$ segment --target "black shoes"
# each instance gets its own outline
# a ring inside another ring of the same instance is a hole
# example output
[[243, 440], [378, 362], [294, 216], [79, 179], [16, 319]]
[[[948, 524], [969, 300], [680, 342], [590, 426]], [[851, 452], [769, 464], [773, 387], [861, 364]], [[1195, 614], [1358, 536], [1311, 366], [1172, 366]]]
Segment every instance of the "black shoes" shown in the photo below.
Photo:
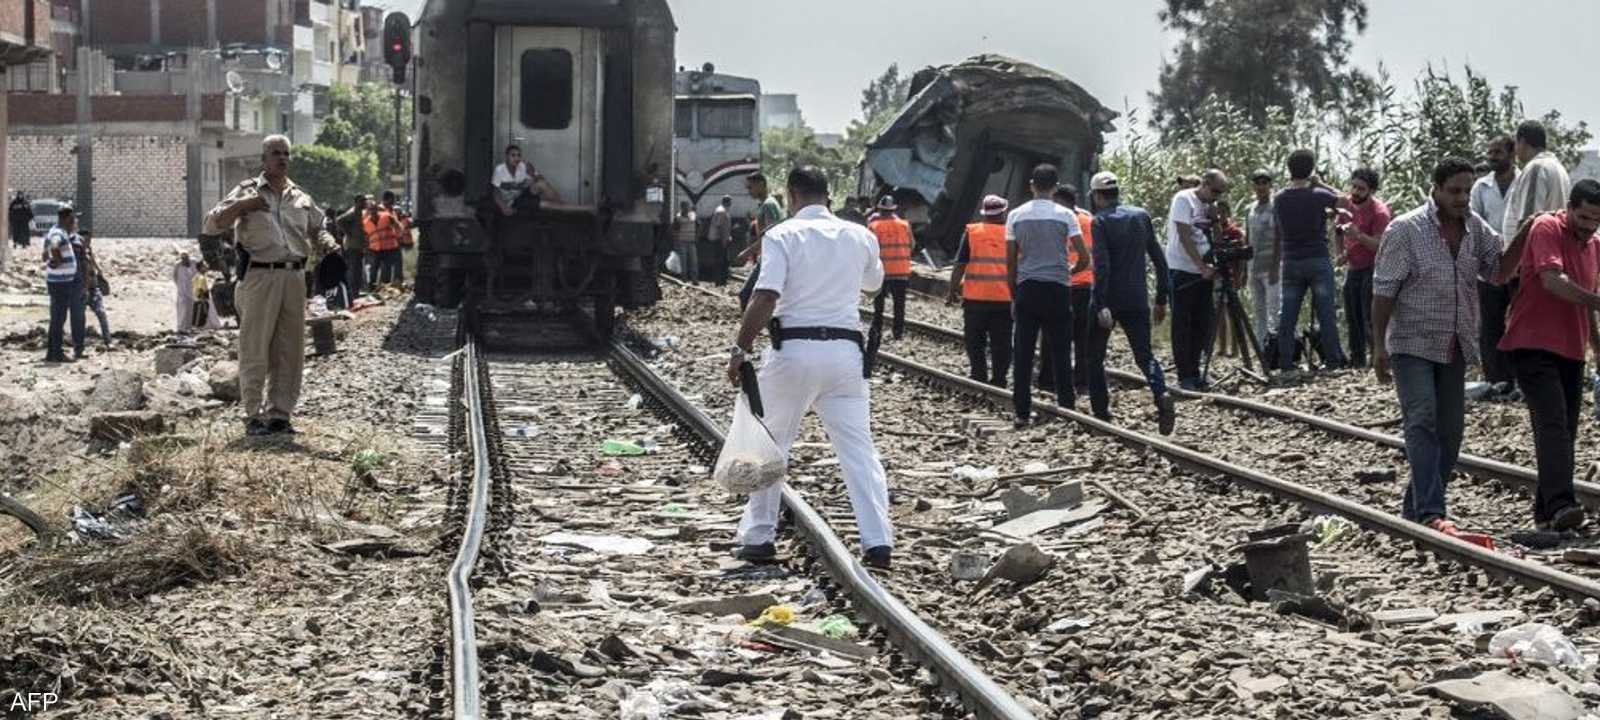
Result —
[[731, 555], [736, 559], [754, 563], [766, 563], [773, 562], [776, 558], [776, 552], [774, 543], [770, 542], [750, 545], [741, 545], [734, 548]]
[[298, 433], [287, 419], [276, 418], [265, 421], [257, 418], [246, 420], [246, 436], [251, 437], [263, 437], [273, 435], [293, 435]]
[[1551, 528], [1560, 531], [1574, 530], [1582, 526], [1585, 520], [1584, 510], [1578, 505], [1568, 505], [1555, 512], [1552, 516], [1550, 522]]
[[862, 560], [863, 565], [874, 569], [887, 570], [891, 568], [892, 554], [892, 549], [889, 545], [870, 547], [863, 553]]
[[1164, 394], [1158, 404], [1158, 428], [1161, 435], [1168, 436], [1172, 434], [1175, 424], [1175, 401], [1171, 394]]

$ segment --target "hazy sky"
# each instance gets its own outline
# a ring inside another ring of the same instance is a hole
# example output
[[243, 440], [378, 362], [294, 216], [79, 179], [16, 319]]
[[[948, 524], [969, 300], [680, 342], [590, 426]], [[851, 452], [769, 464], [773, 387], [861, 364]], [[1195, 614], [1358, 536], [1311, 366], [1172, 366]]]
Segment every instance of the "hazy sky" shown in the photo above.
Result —
[[[759, 78], [766, 93], [797, 93], [806, 122], [819, 131], [839, 131], [859, 115], [859, 90], [893, 61], [906, 70], [953, 62], [985, 51], [1008, 54], [1064, 73], [1114, 110], [1143, 105], [1158, 76], [1160, 63], [1169, 44], [1155, 17], [1160, 1], [1015, 0], [1006, 4], [959, 0], [811, 0], [802, 3], [765, 0], [671, 0], [678, 27], [678, 64], [693, 67], [712, 61], [721, 71]], [[1600, 1], [1574, 0], [1369, 0], [1369, 29], [1355, 41], [1355, 63], [1372, 70], [1382, 61], [1404, 88], [1428, 63], [1449, 65], [1456, 75], [1467, 61], [1498, 85], [1519, 85], [1527, 109], [1536, 116], [1556, 107], [1570, 120], [1600, 124], [1600, 99], [1586, 61], [1595, 29], [1600, 28]], [[1519, 40], [1517, 28], [1530, 26], [1515, 18], [1538, 18], [1537, 39]], [[416, 12], [423, 0], [377, 0], [375, 4]]]

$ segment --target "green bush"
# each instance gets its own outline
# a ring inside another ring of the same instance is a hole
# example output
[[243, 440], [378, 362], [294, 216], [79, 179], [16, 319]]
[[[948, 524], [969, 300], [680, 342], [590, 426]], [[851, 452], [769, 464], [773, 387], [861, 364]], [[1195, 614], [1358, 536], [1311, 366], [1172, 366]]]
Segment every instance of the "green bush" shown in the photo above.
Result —
[[324, 207], [344, 207], [356, 193], [372, 194], [382, 188], [376, 155], [371, 150], [344, 150], [322, 145], [305, 145], [296, 148], [290, 172], [291, 178], [309, 193], [318, 204]]

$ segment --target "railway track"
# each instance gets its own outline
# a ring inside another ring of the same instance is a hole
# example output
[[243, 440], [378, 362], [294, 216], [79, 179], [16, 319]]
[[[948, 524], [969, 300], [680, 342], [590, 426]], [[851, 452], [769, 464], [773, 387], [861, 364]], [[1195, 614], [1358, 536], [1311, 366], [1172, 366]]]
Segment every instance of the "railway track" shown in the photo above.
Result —
[[[1292, 408], [1251, 399], [1216, 393], [1187, 391], [1174, 385], [1169, 388], [1176, 397], [1261, 416], [1293, 421], [1338, 436], [1358, 440], [1393, 449], [1404, 449], [1403, 438]], [[1502, 482], [1531, 491], [1537, 484], [1537, 473], [1534, 469], [1468, 453], [1461, 453], [1457, 465], [1462, 472], [1481, 479]], [[963, 341], [961, 331], [907, 317], [906, 326], [908, 330], [959, 346]], [[1574, 484], [1578, 501], [1591, 510], [1600, 510], [1600, 484], [1578, 479]], [[1107, 379], [1138, 387], [1147, 386], [1142, 376], [1125, 370], [1107, 368]], [[869, 316], [869, 310], [863, 309], [863, 317]]]
[[[1549, 564], [1490, 550], [1440, 534], [1404, 520], [1391, 511], [1352, 500], [1340, 494], [1264, 472], [1161, 437], [1156, 434], [1106, 422], [1050, 403], [1035, 401], [1036, 413], [1070, 422], [1106, 436], [1153, 451], [1194, 470], [1219, 475], [1317, 511], [1341, 516], [1366, 528], [1421, 546], [1436, 555], [1482, 568], [1493, 577], [1515, 581], [1534, 587], [1548, 587], [1574, 599], [1600, 598], [1600, 578], [1586, 576], [1591, 570], [1581, 566], [1554, 567], [1563, 562], [1560, 556], [1550, 556]], [[1011, 392], [971, 380], [963, 375], [889, 352], [879, 352], [882, 366], [905, 372], [948, 391], [981, 399], [1009, 408]], [[1346, 425], [1325, 419], [1318, 423], [1305, 422], [1310, 415], [1282, 408], [1272, 416], [1295, 419], [1321, 431], [1375, 443], [1374, 432], [1345, 433]], [[959, 332], [907, 318], [907, 329], [948, 343], [961, 341]], [[1249, 400], [1237, 405], [1223, 403], [1218, 395], [1200, 394], [1203, 401], [1215, 401], [1218, 406], [1256, 413], [1263, 404]], [[1516, 481], [1530, 471], [1501, 463], [1491, 479]], [[1496, 462], [1474, 457], [1474, 468], [1496, 467]], [[1583, 490], [1588, 503], [1596, 502], [1592, 486]], [[870, 310], [862, 308], [863, 317], [870, 316]]]
[[[563, 710], [558, 696], [591, 694], [602, 676], [638, 678], [618, 647], [642, 632], [628, 619], [632, 611], [665, 613], [664, 599], [688, 594], [710, 594], [743, 582], [777, 580], [788, 572], [759, 566], [721, 567], [691, 541], [702, 533], [732, 534], [727, 518], [734, 505], [711, 486], [703, 471], [721, 443], [721, 429], [620, 341], [600, 354], [529, 357], [486, 356], [471, 342], [457, 358], [453, 428], [462, 441], [461, 481], [453, 495], [461, 516], [456, 559], [451, 567], [450, 696], [455, 718], [547, 716]], [[870, 620], [875, 653], [889, 660], [876, 703], [885, 716], [945, 717], [967, 713], [980, 718], [1030, 718], [1034, 716], [863, 568], [818, 511], [791, 489], [784, 497], [793, 533], [812, 549], [804, 563], [806, 582], [844, 591], [828, 605]], [[643, 556], [597, 554], [583, 549], [584, 538], [550, 538], [573, 530], [649, 542], [659, 548]], [[589, 617], [603, 611], [607, 619], [590, 619], [608, 639], [596, 648], [550, 620], [556, 615]], [[604, 437], [643, 437], [652, 452], [640, 457], [606, 457], [596, 451]], [[767, 679], [748, 659], [741, 663], [719, 654], [720, 662], [750, 665], [730, 671], [739, 683]], [[800, 693], [790, 695], [791, 708], [806, 714], [824, 711]], [[587, 594], [572, 591], [578, 582], [589, 582]], [[633, 702], [631, 694], [611, 702]]]
[[[1360, 657], [1326, 644], [1320, 624], [1273, 618], [1260, 603], [1242, 602], [1213, 577], [1194, 594], [1181, 592], [1181, 579], [1198, 569], [1236, 556], [1250, 532], [1316, 518], [1304, 503], [1290, 501], [1214, 471], [1201, 471], [1141, 444], [1123, 442], [1068, 420], [1014, 432], [1004, 397], [958, 392], [903, 367], [884, 367], [872, 382], [874, 435], [891, 477], [891, 513], [898, 531], [896, 571], [882, 578], [900, 597], [917, 597], [934, 623], [1018, 697], [1047, 705], [1041, 716], [1073, 716], [1092, 708], [1113, 708], [1123, 716], [1226, 717], [1271, 715], [1274, 704], [1280, 716], [1403, 717], [1426, 701], [1406, 694], [1410, 677], [1432, 677], [1471, 657], [1445, 649], [1465, 647], [1421, 626], [1377, 630], [1378, 656], [1392, 658], [1389, 667], [1367, 668]], [[1320, 593], [1363, 612], [1432, 606], [1446, 617], [1452, 611], [1516, 608], [1535, 618], [1566, 617], [1577, 609], [1547, 589], [1491, 581], [1491, 573], [1441, 557], [1413, 543], [1381, 533], [1356, 532], [1311, 550]], [[988, 530], [1007, 519], [997, 499], [1007, 487], [1052, 485], [1072, 479], [1083, 480], [1088, 505], [1104, 505], [1093, 521], [1044, 532], [1031, 539], [1061, 562], [1037, 582], [978, 587], [952, 579], [952, 559], [963, 554], [994, 558], [1016, 542]], [[726, 392], [715, 389], [731, 324], [730, 304], [705, 302], [716, 291], [670, 288], [660, 305], [631, 322], [661, 350], [656, 366], [687, 393], [704, 395], [712, 413], [728, 412]], [[819, 427], [804, 428], [791, 463], [795, 484], [824, 509], [847, 507]], [[1293, 696], [1251, 696], [1237, 684], [1244, 670], [1229, 667], [1242, 653], [1260, 673], [1280, 662], [1296, 670]], [[999, 483], [963, 475], [969, 465], [1000, 472]], [[1051, 477], [1012, 477], [1039, 465], [1058, 469]], [[1125, 509], [1107, 488], [1139, 510]], [[1404, 667], [1394, 686], [1386, 677]], [[1165, 658], [1153, 666], [1140, 658]]]

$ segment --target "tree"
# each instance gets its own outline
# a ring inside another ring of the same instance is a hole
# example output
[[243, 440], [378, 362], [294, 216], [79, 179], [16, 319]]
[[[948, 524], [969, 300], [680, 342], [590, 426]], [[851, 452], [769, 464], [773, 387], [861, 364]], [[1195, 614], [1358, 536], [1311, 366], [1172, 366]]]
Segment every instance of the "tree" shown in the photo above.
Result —
[[853, 162], [847, 161], [837, 148], [825, 148], [817, 142], [814, 130], [802, 124], [798, 127], [790, 128], [779, 127], [766, 130], [762, 133], [763, 172], [776, 187], [780, 187], [791, 168], [802, 165], [814, 165], [822, 169], [829, 182], [830, 192], [835, 200], [848, 196], [854, 189]]
[[1349, 67], [1352, 35], [1364, 32], [1367, 22], [1367, 0], [1166, 0], [1158, 16], [1165, 28], [1182, 36], [1171, 60], [1162, 66], [1158, 90], [1151, 94], [1154, 123], [1165, 132], [1180, 131], [1193, 126], [1200, 102], [1213, 95], [1241, 108], [1256, 127], [1266, 127], [1268, 108], [1293, 108], [1302, 96], [1309, 97], [1313, 106], [1343, 113], [1348, 104], [1365, 102], [1373, 91], [1371, 79], [1360, 70]]
[[869, 122], [885, 114], [897, 112], [908, 98], [911, 81], [911, 76], [901, 76], [897, 63], [892, 63], [879, 77], [869, 82], [868, 86], [862, 91], [861, 107], [863, 120]]
[[341, 207], [357, 194], [370, 194], [382, 187], [376, 155], [369, 149], [347, 150], [318, 144], [296, 147], [291, 173], [296, 183], [302, 187], [320, 204], [326, 207]]
[[[330, 89], [330, 113], [317, 137], [318, 144], [349, 150], [365, 150], [375, 153], [381, 170], [397, 173], [403, 172], [407, 147], [400, 147], [402, 163], [396, 163], [395, 148], [395, 119], [392, 86], [369, 83], [348, 87], [337, 85]], [[402, 143], [406, 142], [409, 134], [410, 102], [409, 98], [403, 100], [401, 109]]]

